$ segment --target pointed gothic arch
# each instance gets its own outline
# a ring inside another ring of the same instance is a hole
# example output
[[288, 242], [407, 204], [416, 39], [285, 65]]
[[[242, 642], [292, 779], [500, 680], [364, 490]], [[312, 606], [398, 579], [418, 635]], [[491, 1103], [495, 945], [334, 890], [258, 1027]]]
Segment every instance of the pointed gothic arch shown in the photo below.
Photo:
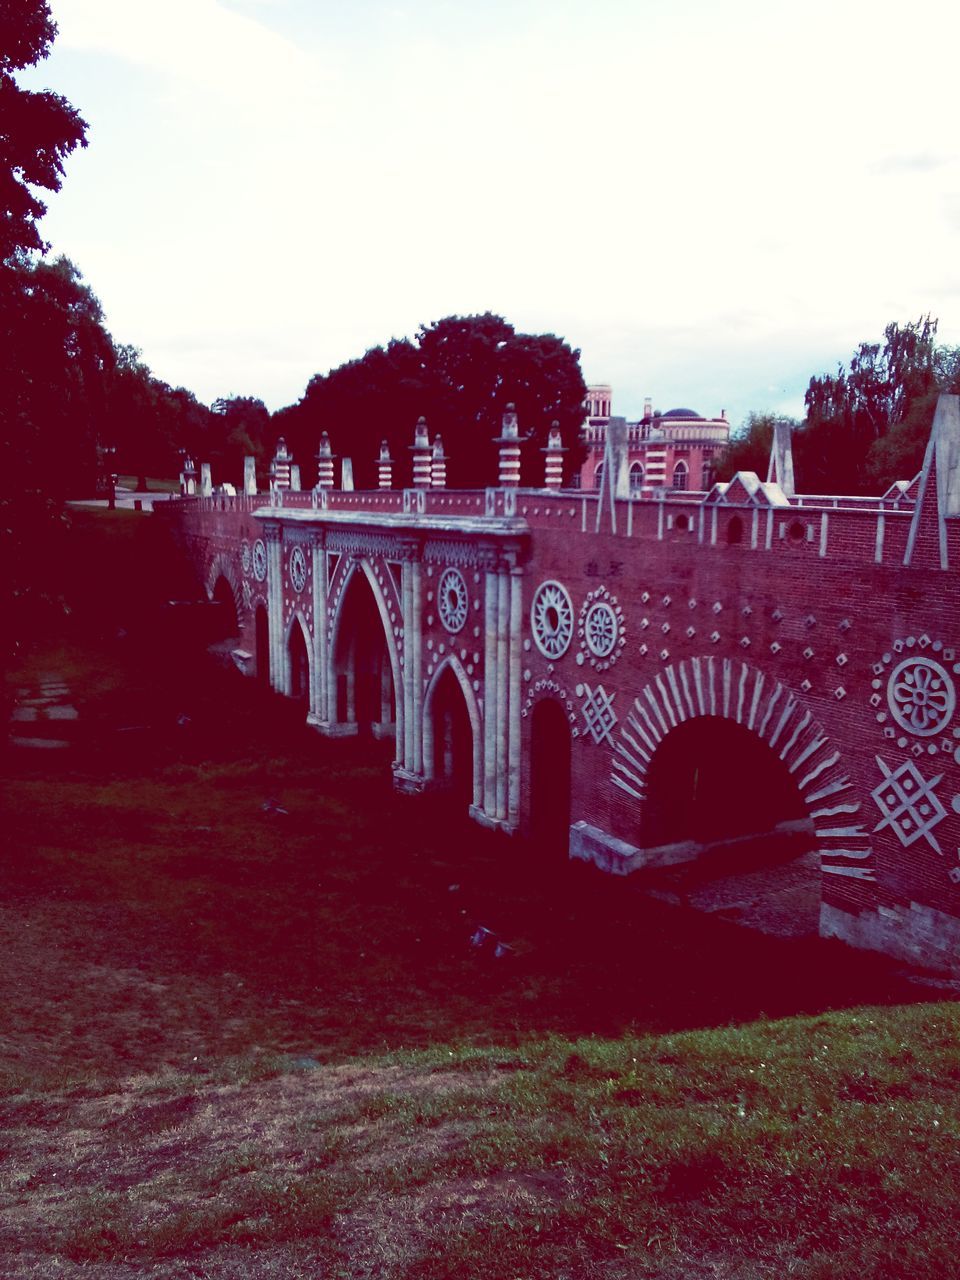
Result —
[[[331, 625], [329, 655], [329, 700], [328, 717], [331, 722], [348, 726], [369, 725], [374, 736], [387, 736], [388, 732], [395, 732], [399, 752], [404, 730], [403, 678], [398, 645], [385, 593], [371, 562], [364, 557], [352, 561], [341, 578]], [[380, 715], [367, 715], [376, 702], [376, 691], [372, 682], [380, 674]], [[366, 591], [373, 608], [357, 605]], [[375, 664], [381, 639], [385, 663]], [[392, 711], [392, 724], [386, 717], [388, 710]]]
[[[450, 690], [451, 682], [462, 698], [470, 733], [469, 756], [469, 789], [473, 805], [479, 808], [483, 802], [483, 738], [481, 718], [472, 686], [460, 660], [450, 653], [438, 666], [428, 684], [423, 703], [423, 727], [422, 731], [424, 776], [429, 781], [439, 782], [444, 780], [437, 767], [439, 751], [446, 747], [441, 735], [456, 728], [453, 721], [446, 716], [442, 700], [438, 699], [438, 691]], [[446, 745], [454, 755], [458, 743], [449, 740]], [[448, 777], [447, 781], [456, 783], [456, 779]], [[453, 758], [454, 767], [459, 763]]]
[[656, 752], [671, 732], [688, 721], [710, 717], [732, 721], [749, 731], [778, 756], [795, 785], [813, 828], [822, 873], [861, 880], [875, 880], [872, 841], [868, 830], [856, 821], [861, 802], [845, 769], [840, 752], [809, 709], [789, 687], [742, 661], [709, 656], [682, 660], [667, 667], [642, 688], [620, 726], [614, 745], [611, 780], [619, 789], [643, 803], [647, 800], [650, 769]]
[[314, 673], [313, 646], [309, 627], [306, 620], [301, 613], [296, 612], [291, 617], [285, 630], [283, 650], [285, 669], [285, 689], [291, 698], [304, 703], [306, 713], [312, 701]]

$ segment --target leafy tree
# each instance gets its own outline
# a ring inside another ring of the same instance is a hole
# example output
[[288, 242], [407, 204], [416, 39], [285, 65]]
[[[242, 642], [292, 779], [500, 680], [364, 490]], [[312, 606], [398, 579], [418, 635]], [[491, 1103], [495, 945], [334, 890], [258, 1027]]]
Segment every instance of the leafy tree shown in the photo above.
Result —
[[[862, 343], [850, 360], [849, 370], [840, 365], [836, 375], [812, 376], [805, 397], [808, 418], [796, 442], [798, 474], [807, 492], [863, 492], [874, 488], [899, 452], [879, 444], [896, 425], [904, 423], [939, 391], [943, 360], [935, 345], [937, 322], [928, 315], [905, 325], [891, 323], [885, 329], [883, 343]], [[874, 448], [873, 463], [868, 464], [868, 456]]]
[[[93, 365], [106, 356], [98, 334], [98, 305], [69, 264], [33, 265], [28, 256], [45, 248], [36, 224], [46, 209], [36, 190], [59, 191], [66, 158], [77, 145], [85, 145], [85, 125], [69, 102], [52, 92], [29, 92], [17, 83], [15, 73], [44, 59], [56, 32], [46, 0], [0, 0], [0, 473], [0, 604], [5, 618], [0, 660], [5, 660], [49, 608], [56, 607], [55, 590], [47, 587], [65, 527], [59, 505], [40, 490], [42, 457], [48, 456], [54, 491], [62, 488], [69, 465], [86, 459], [91, 421], [75, 422], [74, 414], [85, 417], [82, 393]], [[46, 436], [52, 424], [67, 437], [61, 450], [62, 435]]]
[[46, 0], [0, 0], [0, 189], [0, 261], [6, 263], [18, 253], [45, 249], [36, 224], [47, 208], [35, 193], [37, 187], [53, 192], [59, 191], [66, 159], [76, 146], [86, 146], [86, 125], [68, 101], [56, 93], [27, 91], [17, 83], [14, 72], [41, 62], [49, 53], [56, 31]]
[[751, 412], [717, 459], [715, 465], [715, 475], [718, 480], [729, 480], [738, 471], [754, 471], [762, 480], [766, 478], [772, 444], [774, 425], [779, 422], [788, 422], [794, 429], [799, 425], [795, 419], [766, 412], [762, 413]]
[[523, 434], [532, 436], [524, 448], [524, 474], [529, 484], [542, 479], [542, 458], [537, 449], [544, 444], [552, 421], [558, 420], [571, 453], [566, 456], [571, 473], [579, 462], [577, 440], [586, 390], [579, 364], [579, 354], [557, 336], [520, 334], [502, 317], [487, 313], [478, 316], [448, 317], [421, 328], [413, 341], [395, 340], [310, 381], [301, 402], [273, 416], [274, 430], [284, 434], [301, 464], [314, 455], [321, 431], [328, 430], [335, 452], [352, 456], [358, 485], [375, 485], [375, 461], [382, 438], [387, 440], [396, 465], [396, 480], [409, 475], [409, 450], [417, 417], [426, 416], [432, 440], [440, 433], [448, 459], [448, 481], [452, 488], [496, 483], [498, 460], [493, 438], [499, 435], [505, 404], [515, 403]]

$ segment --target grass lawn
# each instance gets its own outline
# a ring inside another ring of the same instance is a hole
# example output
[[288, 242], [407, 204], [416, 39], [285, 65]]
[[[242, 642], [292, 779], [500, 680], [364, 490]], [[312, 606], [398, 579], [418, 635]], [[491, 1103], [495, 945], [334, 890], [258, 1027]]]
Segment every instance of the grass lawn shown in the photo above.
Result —
[[[806, 1278], [960, 1276], [959, 1014], [952, 1002], [926, 1002], [888, 966], [831, 944], [773, 941], [642, 897], [587, 872], [541, 866], [528, 846], [484, 833], [435, 802], [394, 796], [384, 750], [323, 740], [295, 725], [289, 710], [229, 674], [206, 669], [166, 676], [119, 648], [39, 653], [13, 679], [55, 671], [71, 683], [88, 734], [73, 752], [8, 755], [4, 799], [0, 990], [0, 1273], [5, 1277], [542, 1277], [802, 1277]], [[482, 924], [513, 948], [502, 960], [468, 940]]]

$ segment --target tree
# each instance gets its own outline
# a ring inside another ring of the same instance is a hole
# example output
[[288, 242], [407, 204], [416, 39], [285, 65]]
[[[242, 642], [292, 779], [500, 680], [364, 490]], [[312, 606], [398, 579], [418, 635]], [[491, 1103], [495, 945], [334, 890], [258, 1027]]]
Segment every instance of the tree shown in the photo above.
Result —
[[[46, 210], [35, 189], [59, 191], [66, 158], [77, 145], [85, 145], [85, 124], [68, 101], [51, 92], [35, 93], [19, 87], [14, 74], [46, 58], [56, 31], [46, 0], [0, 0], [0, 472], [0, 485], [0, 602], [5, 622], [0, 657], [4, 661], [56, 603], [54, 591], [47, 588], [65, 527], [60, 506], [41, 490], [44, 454], [56, 472], [75, 440], [73, 415], [83, 400], [78, 395], [93, 364], [102, 356], [94, 295], [84, 292], [70, 264], [34, 265], [29, 256], [46, 248], [35, 224]], [[90, 424], [82, 424], [79, 434], [85, 445]], [[55, 490], [64, 478], [62, 472], [55, 476]], [[59, 434], [47, 435], [53, 421]]]
[[86, 146], [86, 125], [72, 105], [57, 93], [28, 91], [17, 84], [14, 73], [43, 60], [49, 53], [56, 31], [47, 0], [0, 0], [0, 187], [0, 262], [6, 263], [18, 253], [45, 250], [36, 224], [47, 209], [33, 189], [39, 187], [54, 193], [60, 189], [66, 157], [78, 146]]
[[715, 466], [715, 475], [717, 480], [730, 480], [737, 471], [753, 471], [762, 479], [766, 478], [772, 444], [774, 425], [779, 422], [785, 422], [795, 429], [799, 425], [795, 419], [767, 412], [761, 413], [751, 412], [717, 459]]
[[579, 364], [579, 354], [557, 336], [520, 334], [502, 317], [488, 313], [464, 317], [450, 316], [420, 328], [414, 341], [395, 340], [310, 381], [301, 402], [273, 416], [274, 429], [284, 434], [299, 461], [313, 457], [321, 431], [327, 430], [336, 452], [352, 456], [357, 484], [373, 486], [380, 441], [386, 439], [396, 464], [395, 477], [409, 475], [409, 450], [417, 417], [426, 416], [431, 438], [441, 434], [448, 459], [448, 482], [453, 488], [497, 483], [497, 450], [494, 444], [507, 402], [515, 403], [523, 434], [532, 436], [524, 448], [524, 473], [530, 484], [542, 479], [542, 459], [538, 451], [555, 419], [572, 449], [567, 458], [571, 473], [580, 459], [577, 437], [586, 390]]
[[[836, 375], [812, 376], [805, 397], [808, 418], [797, 440], [797, 468], [806, 492], [864, 492], [874, 487], [897, 452], [879, 444], [896, 425], [907, 422], [939, 388], [943, 362], [934, 343], [938, 323], [928, 315], [908, 324], [891, 323], [885, 329], [883, 343], [862, 343], [851, 358], [849, 370], [840, 365]], [[868, 464], [868, 456], [874, 448], [874, 464]]]

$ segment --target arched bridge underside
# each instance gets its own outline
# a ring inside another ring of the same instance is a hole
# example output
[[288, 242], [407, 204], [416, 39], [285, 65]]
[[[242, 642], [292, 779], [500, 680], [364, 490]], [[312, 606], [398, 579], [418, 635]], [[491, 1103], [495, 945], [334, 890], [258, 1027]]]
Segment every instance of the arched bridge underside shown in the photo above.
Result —
[[395, 785], [407, 791], [444, 788], [480, 823], [541, 840], [558, 858], [573, 855], [619, 875], [707, 860], [718, 845], [784, 831], [818, 856], [821, 930], [860, 944], [950, 967], [960, 964], [960, 732], [955, 688], [960, 666], [960, 526], [952, 513], [879, 502], [870, 507], [845, 499], [770, 500], [774, 486], [734, 481], [723, 492], [613, 501], [593, 494], [523, 491], [304, 494], [174, 501], [164, 516], [185, 540], [210, 593], [235, 601], [239, 633], [236, 664], [302, 703], [306, 720], [323, 733], [393, 739]]

